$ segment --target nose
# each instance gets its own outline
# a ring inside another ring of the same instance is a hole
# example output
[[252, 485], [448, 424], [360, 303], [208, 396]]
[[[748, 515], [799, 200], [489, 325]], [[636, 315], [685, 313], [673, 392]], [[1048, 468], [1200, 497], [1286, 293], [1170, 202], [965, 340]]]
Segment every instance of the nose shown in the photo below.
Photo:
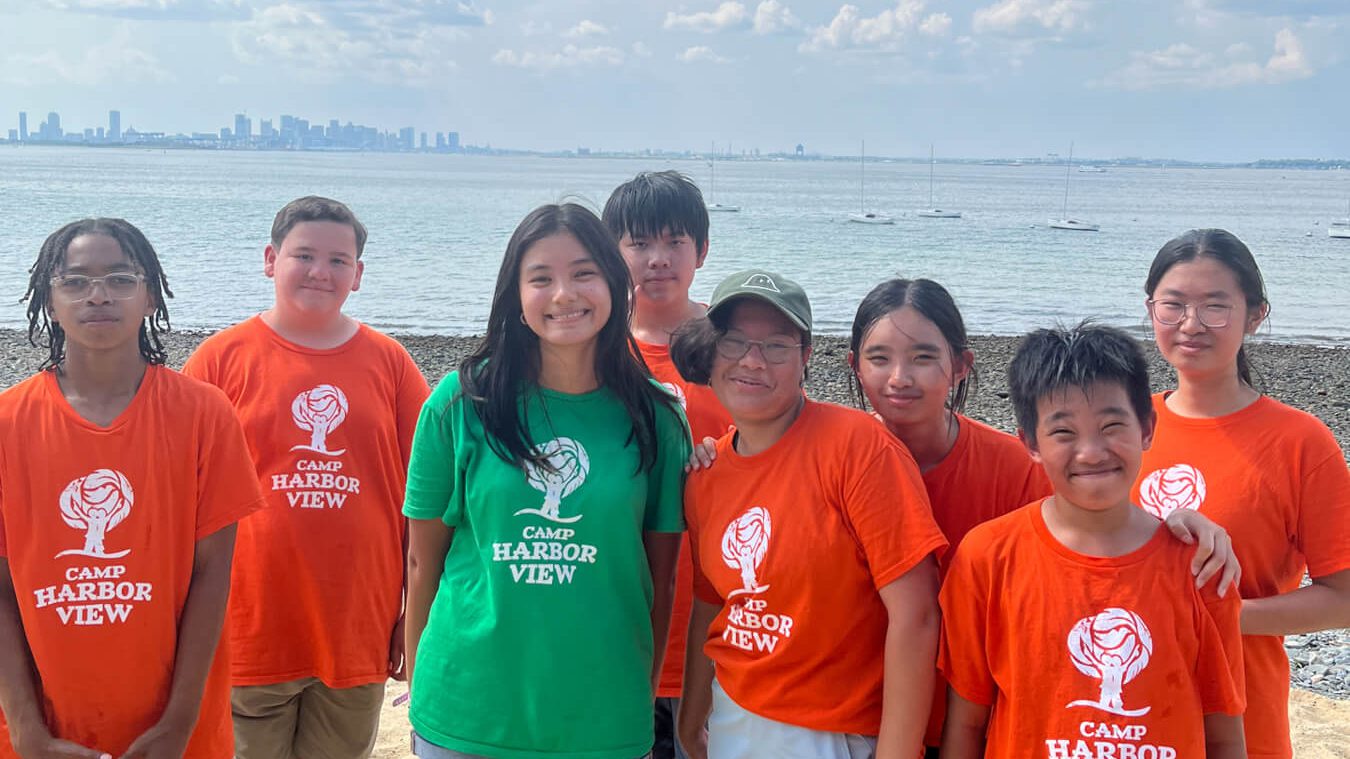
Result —
[[93, 303], [106, 303], [112, 300], [105, 281], [101, 279], [96, 279], [91, 283], [89, 292], [86, 297], [87, 301]]
[[896, 360], [894, 368], [890, 375], [889, 381], [892, 386], [903, 388], [912, 384], [912, 376], [907, 362], [903, 360]]
[[1099, 463], [1107, 457], [1107, 447], [1104, 439], [1099, 433], [1086, 432], [1079, 435], [1075, 453], [1078, 460], [1085, 463]]
[[753, 343], [748, 346], [747, 352], [743, 355], [739, 361], [740, 364], [749, 368], [763, 368], [767, 365], [767, 361], [764, 357], [762, 346], [757, 343]]
[[1183, 317], [1182, 321], [1178, 326], [1182, 331], [1194, 333], [1203, 331], [1208, 328], [1200, 321], [1200, 314], [1199, 307], [1193, 307], [1189, 304], [1184, 307]]

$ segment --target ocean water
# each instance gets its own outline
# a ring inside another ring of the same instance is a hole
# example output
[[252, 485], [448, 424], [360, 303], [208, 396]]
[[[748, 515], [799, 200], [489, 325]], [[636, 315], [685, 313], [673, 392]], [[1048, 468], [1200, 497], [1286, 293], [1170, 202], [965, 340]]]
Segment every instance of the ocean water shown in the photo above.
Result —
[[[855, 162], [718, 162], [717, 201], [741, 205], [741, 213], [712, 214], [711, 252], [695, 283], [694, 296], [706, 299], [721, 276], [749, 266], [773, 269], [802, 283], [811, 298], [820, 333], [846, 333], [858, 301], [876, 283], [891, 276], [930, 277], [952, 290], [973, 333], [1011, 334], [1089, 316], [1142, 333], [1146, 324], [1142, 286], [1151, 257], [1166, 240], [1192, 227], [1227, 227], [1251, 246], [1264, 272], [1273, 309], [1262, 338], [1350, 346], [1350, 240], [1328, 239], [1325, 225], [1346, 214], [1350, 172], [1219, 169], [1112, 169], [1104, 174], [1071, 173], [1069, 214], [1101, 224], [1100, 233], [1051, 230], [1046, 225], [1063, 204], [1065, 170], [1052, 166], [938, 165], [935, 203], [964, 212], [963, 219], [921, 219], [913, 214], [928, 201], [928, 166], [921, 163], [868, 163], [867, 208], [896, 216], [895, 226], [858, 225], [845, 220], [859, 208], [859, 165]], [[349, 313], [379, 328], [396, 332], [464, 334], [482, 332], [501, 255], [514, 226], [533, 206], [573, 196], [599, 210], [613, 186], [644, 169], [678, 169], [707, 184], [708, 164], [700, 160], [498, 157], [444, 155], [178, 151], [0, 146], [0, 326], [24, 327], [27, 273], [45, 236], [70, 219], [96, 215], [124, 217], [141, 228], [160, 252], [175, 295], [169, 306], [175, 328], [216, 328], [268, 307], [272, 287], [261, 270], [273, 214], [288, 200], [307, 193], [331, 196], [349, 203], [370, 229], [363, 286], [349, 301]]]

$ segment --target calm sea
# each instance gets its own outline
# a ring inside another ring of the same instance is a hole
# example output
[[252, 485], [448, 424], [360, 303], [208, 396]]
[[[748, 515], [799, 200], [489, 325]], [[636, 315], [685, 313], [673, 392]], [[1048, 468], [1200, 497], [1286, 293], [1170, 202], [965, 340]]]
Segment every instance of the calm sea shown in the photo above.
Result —
[[[1192, 227], [1226, 227], [1251, 245], [1264, 271], [1274, 311], [1263, 334], [1267, 339], [1350, 345], [1350, 241], [1326, 237], [1327, 221], [1346, 215], [1350, 172], [1254, 170], [1128, 169], [1072, 174], [1069, 214], [1101, 224], [1099, 234], [1047, 229], [1063, 204], [1064, 170], [1051, 166], [939, 165], [935, 203], [964, 212], [963, 219], [920, 219], [913, 212], [928, 202], [928, 168], [925, 164], [868, 163], [868, 208], [896, 216], [895, 226], [865, 226], [844, 220], [860, 206], [857, 162], [718, 162], [717, 201], [741, 205], [741, 213], [713, 214], [710, 255], [693, 288], [705, 300], [720, 277], [741, 268], [762, 265], [796, 279], [807, 287], [821, 332], [846, 333], [858, 300], [879, 280], [893, 276], [936, 278], [954, 292], [972, 332], [1006, 334], [1089, 316], [1138, 331], [1145, 326], [1142, 285], [1151, 256], [1169, 238]], [[183, 328], [220, 327], [266, 308], [272, 292], [260, 269], [272, 217], [286, 200], [305, 194], [329, 195], [351, 204], [370, 229], [364, 287], [348, 301], [351, 314], [382, 329], [416, 333], [480, 333], [502, 253], [515, 224], [535, 205], [577, 195], [598, 209], [616, 184], [645, 169], [679, 169], [706, 185], [709, 170], [705, 161], [475, 157], [436, 155], [173, 151], [0, 147], [0, 326], [23, 327], [26, 274], [45, 236], [69, 219], [98, 215], [124, 217], [143, 229], [163, 258], [176, 298], [170, 303], [173, 324]]]

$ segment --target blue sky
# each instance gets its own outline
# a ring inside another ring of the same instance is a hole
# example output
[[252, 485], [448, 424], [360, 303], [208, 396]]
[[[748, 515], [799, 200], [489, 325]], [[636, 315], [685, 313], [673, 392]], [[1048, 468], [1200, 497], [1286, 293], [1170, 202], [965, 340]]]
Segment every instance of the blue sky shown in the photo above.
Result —
[[336, 118], [392, 129], [411, 124], [421, 131], [459, 131], [464, 142], [536, 149], [706, 149], [711, 141], [739, 150], [785, 151], [802, 142], [809, 150], [849, 155], [865, 137], [869, 153], [919, 157], [933, 141], [942, 156], [1035, 156], [1064, 151], [1071, 139], [1084, 157], [1150, 156], [1200, 160], [1248, 160], [1264, 157], [1350, 158], [1350, 0], [740, 0], [519, 2], [499, 0], [0, 0], [0, 132], [17, 126], [17, 111], [27, 110], [31, 129], [51, 110], [60, 111], [66, 128], [105, 125], [108, 109], [121, 109], [123, 125], [145, 130], [215, 131], [242, 110], [257, 120], [289, 113], [321, 122]]

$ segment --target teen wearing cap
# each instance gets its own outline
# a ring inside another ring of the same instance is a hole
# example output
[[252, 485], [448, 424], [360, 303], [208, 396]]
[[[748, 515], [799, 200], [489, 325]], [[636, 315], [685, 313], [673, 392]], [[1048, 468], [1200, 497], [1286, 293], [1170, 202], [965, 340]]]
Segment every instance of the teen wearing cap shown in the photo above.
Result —
[[719, 440], [713, 465], [690, 476], [684, 496], [693, 559], [695, 595], [678, 725], [681, 744], [694, 759], [763, 756], [911, 758], [919, 754], [930, 703], [938, 632], [936, 554], [947, 545], [932, 518], [918, 468], [905, 448], [864, 412], [807, 399], [801, 390], [811, 350], [811, 309], [799, 285], [772, 272], [752, 270], [733, 274], [716, 288], [707, 315], [678, 330], [671, 345], [672, 360], [687, 381], [710, 386], [735, 423], [735, 430]]

